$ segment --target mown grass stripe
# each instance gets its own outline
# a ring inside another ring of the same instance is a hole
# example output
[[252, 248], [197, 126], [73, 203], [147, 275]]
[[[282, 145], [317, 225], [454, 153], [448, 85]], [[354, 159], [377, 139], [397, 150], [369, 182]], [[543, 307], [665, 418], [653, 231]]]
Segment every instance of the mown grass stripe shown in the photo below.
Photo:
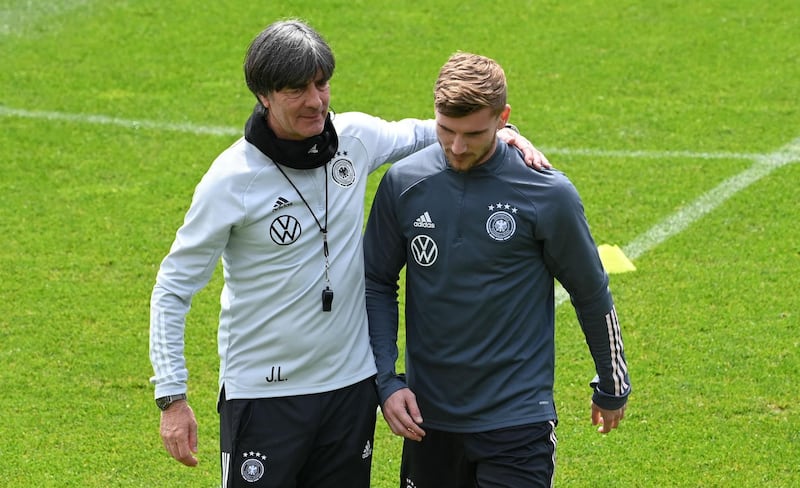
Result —
[[0, 116], [36, 119], [84, 124], [107, 125], [117, 126], [134, 130], [141, 129], [159, 131], [179, 132], [200, 135], [223, 136], [234, 136], [243, 134], [243, 129], [227, 127], [198, 125], [190, 123], [175, 123], [146, 120], [139, 120], [127, 119], [103, 115], [65, 113], [63, 112], [27, 110], [0, 106]]
[[[714, 159], [742, 159], [755, 161], [753, 165], [744, 171], [727, 179], [686, 206], [663, 220], [622, 248], [623, 252], [629, 260], [634, 260], [673, 236], [678, 234], [736, 194], [782, 166], [800, 160], [800, 137], [771, 154], [679, 151], [628, 151], [591, 149], [543, 148], [545, 154], [559, 154], [598, 157], [608, 157], [642, 159], [662, 159], [673, 158], [709, 160]], [[18, 109], [0, 105], [0, 117], [15, 117], [88, 124], [111, 125], [132, 129], [180, 132], [199, 135], [224, 136], [241, 135], [241, 129], [227, 127], [128, 119], [102, 115], [84, 114]], [[568, 294], [559, 285], [556, 290], [556, 307], [568, 300]]]
[[[721, 205], [736, 194], [760, 180], [782, 166], [800, 161], [800, 138], [797, 138], [771, 154], [765, 155], [753, 155], [754, 164], [745, 170], [725, 180], [714, 188], [703, 194], [694, 201], [655, 225], [622, 248], [623, 253], [632, 261], [674, 236], [682, 232], [692, 224]], [[559, 286], [556, 291], [556, 307], [568, 300], [568, 295], [564, 289]]]
[[[716, 152], [668, 151], [631, 151], [559, 148], [543, 148], [545, 154], [560, 154], [599, 157], [619, 157], [639, 159], [660, 159], [675, 158], [708, 160], [713, 159], [740, 159], [753, 160], [754, 164], [744, 171], [727, 179], [714, 188], [699, 197], [692, 203], [666, 218], [622, 248], [623, 252], [629, 259], [634, 260], [673, 236], [683, 231], [693, 223], [718, 207], [732, 196], [748, 187], [781, 166], [800, 160], [800, 137], [771, 154], [752, 154]], [[132, 129], [139, 129], [181, 132], [199, 135], [224, 136], [241, 135], [241, 129], [217, 126], [206, 126], [189, 123], [175, 123], [146, 120], [136, 120], [100, 115], [17, 109], [0, 105], [0, 116], [39, 119], [88, 124], [111, 125]], [[559, 286], [556, 292], [556, 307], [568, 299], [567, 293]]]
[[[225, 136], [233, 136], [242, 134], [242, 128], [215, 126], [206, 126], [189, 123], [176, 123], [147, 120], [127, 119], [102, 115], [69, 113], [52, 111], [42, 111], [13, 108], [0, 105], [0, 116], [49, 120], [88, 124], [111, 125], [133, 129], [159, 130], [200, 135]], [[546, 154], [556, 154], [580, 156], [614, 158], [651, 159], [690, 159], [711, 160], [720, 159], [743, 160], [760, 160], [774, 158], [774, 155], [721, 152], [667, 151], [655, 151], [637, 150], [633, 151], [615, 150], [543, 147], [542, 151]]]
[[59, 16], [65, 15], [78, 8], [91, 3], [91, 0], [68, 0], [39, 2], [29, 1], [17, 1], [0, 9], [0, 35], [24, 35], [28, 31], [34, 29], [40, 29], [44, 26], [52, 27], [53, 19]]

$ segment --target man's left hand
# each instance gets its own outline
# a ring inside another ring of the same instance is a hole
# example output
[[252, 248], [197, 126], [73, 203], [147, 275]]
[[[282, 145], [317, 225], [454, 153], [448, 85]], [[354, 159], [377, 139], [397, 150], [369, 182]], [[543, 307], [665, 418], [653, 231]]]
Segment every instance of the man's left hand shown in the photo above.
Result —
[[602, 409], [593, 402], [592, 403], [592, 425], [599, 425], [598, 432], [605, 434], [618, 427], [620, 421], [624, 418], [625, 406], [615, 410], [610, 410]]

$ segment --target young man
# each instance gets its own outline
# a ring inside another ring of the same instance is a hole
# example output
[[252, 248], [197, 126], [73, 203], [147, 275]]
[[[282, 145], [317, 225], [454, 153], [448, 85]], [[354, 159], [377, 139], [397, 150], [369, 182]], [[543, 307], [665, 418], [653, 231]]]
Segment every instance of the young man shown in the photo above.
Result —
[[[575, 188], [563, 174], [551, 170], [530, 175], [520, 163], [518, 153], [497, 142], [496, 131], [509, 120], [504, 71], [493, 59], [458, 52], [442, 67], [435, 88], [435, 117], [438, 143], [390, 167], [376, 194], [365, 234], [365, 256], [369, 329], [378, 369], [377, 384], [384, 417], [393, 432], [405, 438], [401, 471], [401, 487], [427, 488], [551, 486], [555, 467], [554, 348], [554, 279], [558, 279], [570, 294], [597, 369], [592, 398], [592, 420], [604, 434], [617, 427], [624, 414], [630, 384], [618, 321], [608, 283]], [[406, 375], [396, 374], [398, 314], [397, 297], [399, 272], [406, 266]]]
[[[153, 366], [156, 402], [162, 410], [161, 433], [166, 450], [177, 460], [189, 466], [197, 465], [197, 422], [186, 400], [188, 374], [184, 358], [184, 328], [193, 295], [208, 283], [221, 257], [224, 277], [219, 323], [220, 389], [219, 399], [222, 487], [368, 487], [377, 400], [373, 380], [376, 370], [368, 336], [364, 291], [363, 251], [361, 243], [367, 175], [383, 163], [395, 161], [436, 141], [433, 121], [405, 120], [391, 123], [362, 113], [329, 114], [330, 86], [335, 64], [331, 49], [316, 31], [300, 21], [279, 21], [266, 28], [250, 45], [244, 67], [247, 84], [259, 102], [246, 124], [244, 137], [220, 154], [199, 183], [184, 222], [160, 268], [151, 297], [150, 355]], [[547, 161], [522, 137], [515, 138], [537, 165]]]

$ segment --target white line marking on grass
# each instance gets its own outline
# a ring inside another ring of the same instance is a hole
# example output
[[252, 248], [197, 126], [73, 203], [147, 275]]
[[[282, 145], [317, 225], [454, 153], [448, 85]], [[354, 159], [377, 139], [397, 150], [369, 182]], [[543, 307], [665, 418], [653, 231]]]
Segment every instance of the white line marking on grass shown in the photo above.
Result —
[[735, 153], [721, 152], [703, 152], [679, 151], [629, 151], [586, 149], [552, 148], [542, 148], [542, 152], [546, 154], [555, 154], [600, 157], [643, 159], [701, 159], [705, 160], [720, 159], [725, 159], [754, 160], [764, 155], [758, 154]]
[[[103, 115], [81, 114], [50, 111], [44, 111], [17, 109], [0, 105], [0, 116], [26, 118], [87, 124], [110, 125], [133, 129], [161, 130], [201, 135], [226, 136], [234, 136], [243, 134], [243, 129], [217, 126], [205, 126], [188, 123], [175, 123], [146, 120], [133, 120]], [[662, 151], [620, 151], [591, 149], [543, 148], [544, 154], [556, 154], [611, 158], [658, 159], [670, 159], [668, 158], [709, 160], [716, 159], [732, 159], [757, 160], [766, 156], [759, 154], [751, 154], [720, 152]]]
[[[623, 252], [630, 260], [634, 260], [673, 236], [677, 235], [701, 218], [718, 207], [737, 193], [745, 189], [782, 166], [800, 161], [800, 138], [797, 138], [777, 151], [767, 155], [755, 155], [751, 158], [755, 160], [753, 165], [742, 172], [727, 179], [711, 190], [702, 195], [689, 205], [663, 220], [622, 248]], [[564, 289], [559, 285], [556, 290], [556, 307], [568, 300], [568, 295]]]
[[34, 1], [28, 1], [13, 2], [17, 5], [6, 7], [0, 10], [0, 35], [21, 35], [31, 31], [52, 31], [56, 18], [93, 2], [86, 0]]
[[237, 136], [243, 134], [243, 128], [238, 129], [229, 127], [205, 126], [188, 123], [174, 123], [143, 120], [134, 120], [102, 115], [78, 114], [50, 111], [36, 111], [21, 109], [15, 109], [0, 105], [0, 116], [24, 118], [98, 125], [111, 125], [131, 129], [141, 129], [161, 131], [179, 132], [200, 135], [225, 136]]
[[742, 172], [727, 179], [711, 190], [701, 196], [692, 203], [661, 222], [624, 247], [623, 251], [629, 259], [635, 259], [663, 242], [672, 236], [681, 232], [694, 222], [710, 212], [737, 193], [745, 189], [769, 174], [776, 169], [787, 164], [800, 160], [800, 137], [773, 154], [756, 157], [756, 162], [750, 167]]
[[[777, 168], [800, 160], [800, 137], [770, 155], [716, 152], [717, 153], [681, 151], [617, 151], [588, 149], [546, 148], [545, 153], [601, 157], [663, 159], [674, 158], [697, 159], [747, 159], [755, 162], [750, 168], [726, 180], [687, 206], [657, 224], [623, 248], [623, 252], [629, 259], [634, 260], [671, 237], [683, 231], [693, 223], [719, 206], [735, 194], [768, 175]], [[198, 135], [235, 136], [242, 134], [242, 129], [216, 126], [204, 126], [187, 123], [169, 123], [145, 120], [133, 120], [101, 115], [77, 114], [49, 111], [38, 111], [12, 108], [0, 105], [0, 117], [16, 117], [87, 124], [112, 125], [133, 129], [142, 129], [181, 132]], [[568, 300], [568, 295], [559, 284], [556, 289], [556, 307]]]

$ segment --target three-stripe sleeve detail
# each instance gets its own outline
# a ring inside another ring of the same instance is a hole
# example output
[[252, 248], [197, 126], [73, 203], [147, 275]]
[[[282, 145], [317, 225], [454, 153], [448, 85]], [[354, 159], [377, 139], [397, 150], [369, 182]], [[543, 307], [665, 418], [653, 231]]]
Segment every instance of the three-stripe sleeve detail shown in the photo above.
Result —
[[614, 306], [605, 317], [611, 357], [612, 376], [614, 384], [614, 390], [613, 395], [618, 396], [622, 396], [626, 394], [631, 387], [626, 380], [628, 373], [627, 366], [624, 355], [624, 349], [616, 308]]

